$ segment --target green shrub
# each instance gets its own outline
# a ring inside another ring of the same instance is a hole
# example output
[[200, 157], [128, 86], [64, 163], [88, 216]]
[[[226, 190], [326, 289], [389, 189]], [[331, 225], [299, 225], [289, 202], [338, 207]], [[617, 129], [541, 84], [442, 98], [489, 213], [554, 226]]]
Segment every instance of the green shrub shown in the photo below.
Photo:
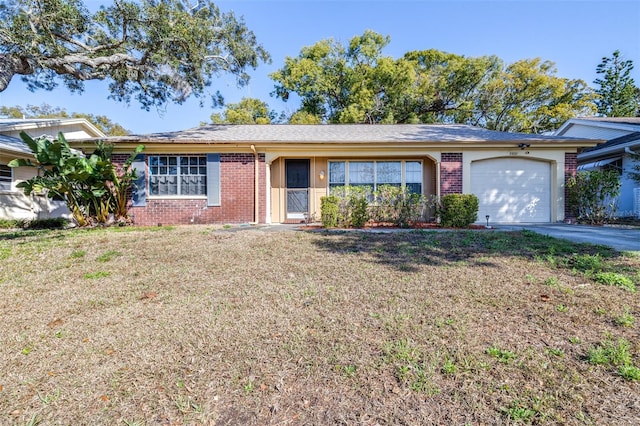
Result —
[[333, 195], [329, 195], [321, 198], [321, 220], [323, 227], [328, 228], [333, 228], [338, 226], [339, 212], [339, 198]]
[[64, 228], [68, 224], [68, 220], [64, 218], [49, 218], [47, 219], [39, 219], [30, 221], [26, 223], [23, 227], [26, 229], [53, 229]]
[[5, 229], [18, 228], [23, 227], [23, 222], [25, 221], [18, 220], [4, 219], [0, 219], [0, 229]]
[[339, 186], [331, 189], [331, 196], [335, 197], [338, 201], [338, 216], [337, 218], [338, 226], [351, 227], [362, 227], [369, 219], [369, 205], [368, 201], [372, 196], [372, 191], [371, 187], [365, 186]]
[[636, 287], [634, 282], [628, 277], [624, 275], [618, 273], [610, 272], [599, 272], [594, 276], [595, 281], [601, 284], [606, 285], [620, 287], [624, 289], [632, 292], [636, 292]]
[[349, 202], [350, 218], [350, 222], [352, 226], [356, 228], [360, 228], [364, 226], [369, 219], [368, 202], [366, 196], [363, 194], [353, 193], [355, 194], [350, 194]]
[[568, 200], [569, 207], [571, 211], [580, 222], [592, 224], [600, 224], [609, 222], [615, 217], [617, 206], [616, 200], [620, 190], [620, 176], [618, 172], [614, 170], [581, 171], [567, 180]]
[[0, 219], [0, 229], [20, 228], [27, 229], [51, 229], [64, 228], [68, 224], [68, 220], [63, 218], [50, 218], [48, 219], [37, 219], [33, 220], [19, 219]]
[[370, 211], [371, 217], [375, 222], [391, 223], [400, 227], [407, 227], [419, 221], [424, 220], [424, 213], [429, 206], [429, 202], [427, 197], [423, 195], [414, 193], [409, 193], [406, 188], [390, 185], [380, 185], [374, 195], [375, 204], [370, 206]]
[[447, 194], [442, 196], [439, 209], [439, 214], [442, 226], [449, 227], [462, 228], [467, 227], [476, 221], [479, 207], [479, 202], [477, 196], [470, 194]]

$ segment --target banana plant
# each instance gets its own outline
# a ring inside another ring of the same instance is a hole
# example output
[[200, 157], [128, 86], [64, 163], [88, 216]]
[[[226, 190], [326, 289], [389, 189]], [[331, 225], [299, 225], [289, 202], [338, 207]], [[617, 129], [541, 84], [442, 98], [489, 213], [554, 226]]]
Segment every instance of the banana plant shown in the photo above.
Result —
[[119, 175], [111, 159], [113, 147], [100, 141], [91, 155], [87, 157], [80, 151], [71, 148], [61, 132], [55, 141], [44, 137], [34, 139], [22, 131], [20, 136], [33, 153], [35, 162], [29, 159], [17, 159], [10, 162], [9, 167], [34, 167], [38, 169], [37, 175], [30, 179], [16, 184], [28, 195], [34, 192], [44, 192], [51, 198], [58, 196], [64, 199], [76, 223], [81, 227], [95, 222], [106, 223], [112, 213], [117, 218], [126, 218], [126, 201], [127, 192], [135, 178], [135, 173], [129, 168], [136, 155], [145, 148], [140, 145], [125, 164], [125, 171]]

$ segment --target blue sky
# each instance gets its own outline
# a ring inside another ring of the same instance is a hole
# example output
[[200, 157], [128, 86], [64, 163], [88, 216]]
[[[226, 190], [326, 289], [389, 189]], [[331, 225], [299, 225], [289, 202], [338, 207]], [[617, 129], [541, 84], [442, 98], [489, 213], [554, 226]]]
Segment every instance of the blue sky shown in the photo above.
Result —
[[[396, 58], [411, 50], [436, 49], [467, 56], [497, 55], [508, 64], [520, 59], [539, 57], [555, 63], [560, 77], [585, 80], [590, 86], [597, 75], [595, 71], [603, 56], [610, 56], [616, 48], [636, 65], [632, 76], [640, 85], [640, 1], [609, 0], [605, 1], [517, 1], [399, 0], [393, 1], [371, 0], [316, 1], [298, 0], [275, 1], [269, 0], [228, 0], [216, 2], [223, 12], [233, 10], [238, 16], [242, 16], [272, 57], [272, 64], [263, 65], [251, 72], [252, 80], [248, 87], [237, 89], [233, 76], [221, 75], [213, 89], [221, 91], [227, 102], [237, 102], [243, 97], [254, 97], [264, 100], [276, 111], [296, 111], [296, 102], [282, 102], [270, 96], [274, 83], [267, 75], [283, 66], [285, 56], [297, 56], [301, 48], [326, 38], [332, 38], [344, 42], [368, 29], [392, 37], [384, 53]], [[0, 94], [0, 104], [8, 106], [46, 103], [65, 108], [70, 112], [83, 112], [108, 116], [136, 134], [185, 129], [207, 122], [213, 111], [208, 101], [201, 109], [198, 100], [193, 99], [181, 105], [169, 105], [162, 111], [143, 111], [136, 102], [128, 105], [109, 100], [106, 84], [98, 82], [88, 83], [83, 94], [71, 94], [63, 88], [49, 92], [43, 91], [29, 92], [18, 78], [14, 78], [8, 89]], [[87, 4], [92, 8], [109, 0], [88, 0]]]

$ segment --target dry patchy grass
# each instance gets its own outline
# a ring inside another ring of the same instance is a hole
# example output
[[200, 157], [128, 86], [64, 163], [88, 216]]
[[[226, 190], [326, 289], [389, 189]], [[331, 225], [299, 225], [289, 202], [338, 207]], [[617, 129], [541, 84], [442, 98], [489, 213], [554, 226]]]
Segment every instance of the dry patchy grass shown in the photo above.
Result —
[[5, 424], [365, 424], [638, 424], [640, 420], [640, 385], [633, 373], [640, 364], [637, 322], [628, 319], [640, 316], [638, 295], [622, 288], [597, 284], [594, 278], [599, 272], [616, 272], [640, 286], [640, 258], [597, 247], [573, 244], [525, 232], [470, 231], [450, 232], [413, 231], [394, 234], [239, 231], [197, 227], [0, 233], [0, 310], [3, 326], [0, 343], [0, 423]]

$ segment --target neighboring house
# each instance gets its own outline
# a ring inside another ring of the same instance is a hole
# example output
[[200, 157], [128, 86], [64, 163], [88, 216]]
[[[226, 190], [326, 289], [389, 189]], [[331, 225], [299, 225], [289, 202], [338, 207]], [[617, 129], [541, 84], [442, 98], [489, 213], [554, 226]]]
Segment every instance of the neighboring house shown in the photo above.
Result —
[[[437, 196], [452, 193], [474, 193], [480, 198], [478, 222], [484, 223], [488, 214], [492, 223], [537, 222], [556, 222], [565, 220], [565, 179], [575, 172], [577, 151], [601, 142], [587, 139], [500, 132], [462, 125], [209, 125], [184, 131], [108, 138], [115, 146], [114, 162], [122, 162], [139, 143], [147, 147], [134, 164], [139, 176], [130, 211], [134, 223], [142, 225], [203, 223], [283, 223], [300, 222], [307, 216], [320, 218], [320, 200], [335, 186], [392, 184], [406, 187], [411, 191]], [[89, 151], [92, 147], [91, 140], [74, 145]]]
[[104, 134], [85, 119], [0, 119], [0, 219], [20, 219], [31, 220], [65, 216], [69, 214], [64, 202], [50, 199], [42, 194], [38, 195], [25, 196], [22, 190], [15, 186], [19, 182], [33, 177], [37, 170], [31, 167], [9, 168], [8, 163], [12, 160], [18, 158], [32, 159], [33, 157], [29, 149], [20, 138], [19, 134], [23, 131], [35, 138], [45, 135], [56, 137], [59, 132], [63, 133], [68, 140], [92, 138], [104, 138]]
[[640, 184], [629, 178], [628, 173], [631, 169], [634, 162], [629, 154], [633, 152], [640, 154], [640, 118], [631, 117], [621, 118], [594, 117], [590, 118], [571, 119], [562, 125], [555, 134], [561, 136], [606, 139], [605, 143], [586, 149], [578, 155], [578, 170], [615, 169], [621, 173], [621, 190], [618, 199], [618, 217], [632, 216], [640, 217]]

